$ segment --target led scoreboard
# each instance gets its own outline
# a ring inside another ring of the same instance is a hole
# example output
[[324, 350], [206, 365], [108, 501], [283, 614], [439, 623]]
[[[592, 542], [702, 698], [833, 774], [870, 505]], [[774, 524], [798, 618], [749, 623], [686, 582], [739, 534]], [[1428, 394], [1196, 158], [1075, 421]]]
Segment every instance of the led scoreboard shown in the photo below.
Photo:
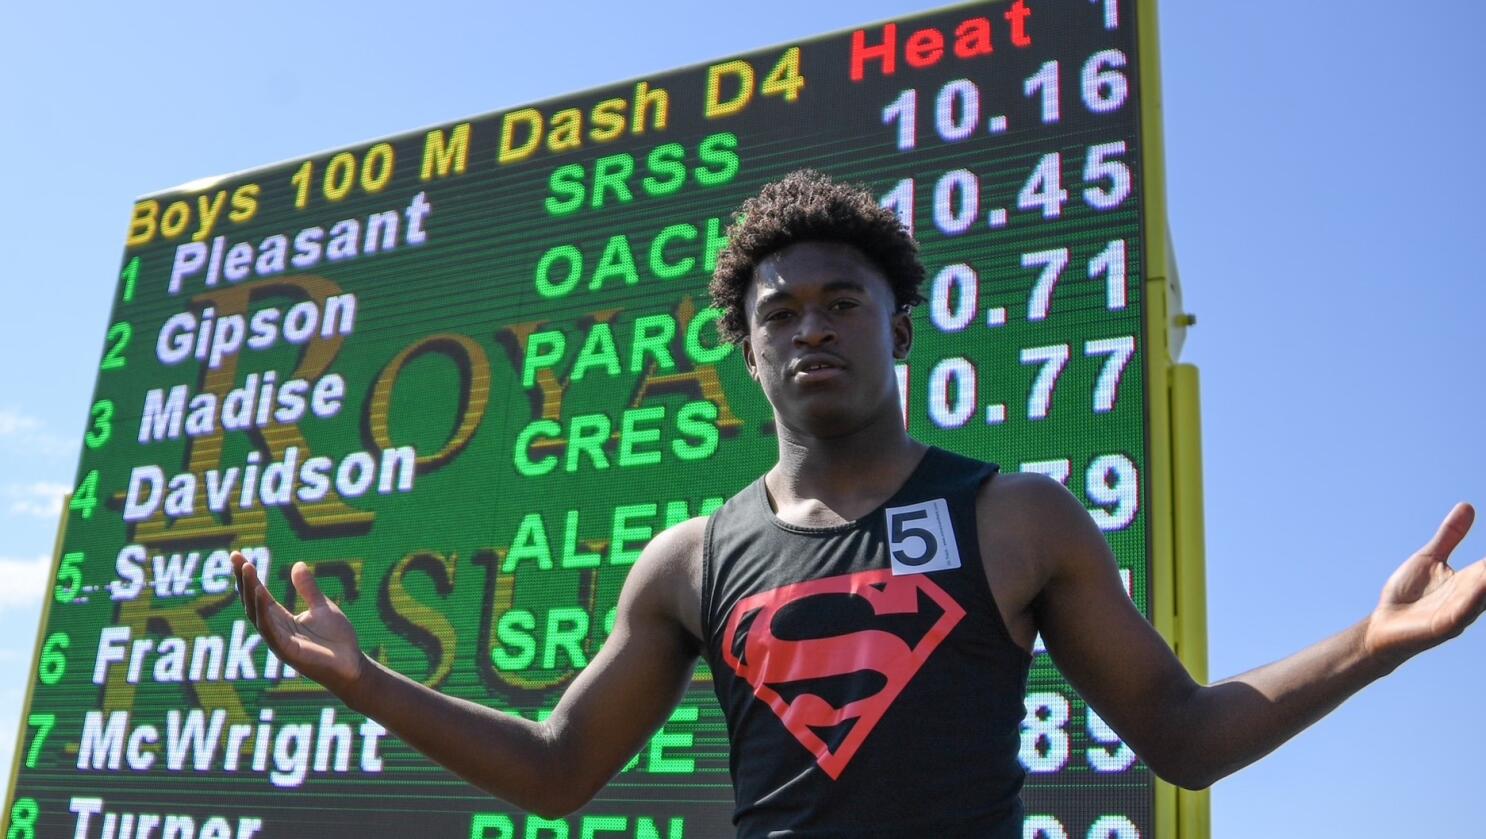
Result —
[[[899, 370], [905, 423], [919, 440], [1063, 481], [1106, 534], [1133, 600], [1201, 672], [1199, 526], [1189, 485], [1195, 410], [1174, 357], [1184, 326], [1165, 240], [1153, 3], [1118, 0], [1013, 0], [956, 7], [654, 76], [146, 196], [133, 206], [74, 490], [66, 508], [5, 810], [5, 839], [68, 836], [92, 839], [408, 835], [511, 839], [720, 837], [732, 834], [726, 729], [704, 665], [669, 720], [582, 812], [551, 820], [520, 812], [455, 778], [278, 661], [245, 620], [231, 581], [228, 550], [247, 552], [275, 594], [297, 610], [287, 570], [302, 559], [356, 625], [367, 653], [427, 686], [539, 720], [608, 637], [621, 584], [645, 542], [669, 525], [713, 510], [770, 466], [777, 451], [772, 415], [733, 347], [720, 342], [705, 289], [733, 210], [763, 184], [803, 165], [867, 186], [916, 233], [929, 276], [911, 360]], [[1039, 646], [1031, 669], [1021, 745], [1028, 838], [1198, 836], [1202, 801], [1163, 786], [1072, 689]]]

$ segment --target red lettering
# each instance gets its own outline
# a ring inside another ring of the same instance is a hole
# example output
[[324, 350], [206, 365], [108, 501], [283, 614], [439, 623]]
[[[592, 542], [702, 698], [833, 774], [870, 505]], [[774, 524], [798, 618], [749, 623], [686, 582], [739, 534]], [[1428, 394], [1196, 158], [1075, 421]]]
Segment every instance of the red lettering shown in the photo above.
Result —
[[988, 18], [980, 17], [964, 21], [955, 30], [956, 41], [954, 51], [957, 58], [968, 59], [980, 55], [987, 55], [993, 52], [991, 24]]
[[915, 68], [924, 68], [937, 62], [943, 55], [944, 39], [938, 30], [930, 28], [914, 32], [907, 40], [905, 44], [905, 58], [908, 64]]
[[858, 30], [853, 33], [852, 42], [850, 78], [855, 82], [863, 80], [866, 62], [873, 60], [880, 61], [882, 75], [892, 75], [895, 71], [896, 43], [896, 23], [888, 23], [883, 26], [883, 39], [881, 43], [870, 47], [866, 45], [866, 30]]
[[[881, 75], [890, 76], [895, 73], [898, 55], [897, 28], [895, 22], [882, 25], [878, 40], [870, 44], [868, 30], [857, 30], [852, 33], [850, 65], [850, 79], [854, 82], [862, 81], [870, 64], [877, 61]], [[902, 58], [911, 69], [924, 69], [940, 63], [950, 49], [948, 31], [930, 27], [911, 32], [904, 41]], [[991, 18], [982, 16], [964, 19], [953, 30], [953, 55], [961, 60], [993, 54], [993, 34]], [[1027, 20], [1032, 13], [1025, 0], [1014, 0], [1003, 14], [1009, 26], [1009, 37], [1016, 47], [1030, 47], [1032, 40], [1027, 30]]]
[[1026, 30], [1026, 18], [1031, 15], [1031, 11], [1026, 5], [1024, 0], [1015, 0], [1014, 4], [1004, 13], [1004, 17], [1011, 24], [1011, 39], [1013, 44], [1018, 47], [1026, 47], [1031, 45], [1032, 41]]

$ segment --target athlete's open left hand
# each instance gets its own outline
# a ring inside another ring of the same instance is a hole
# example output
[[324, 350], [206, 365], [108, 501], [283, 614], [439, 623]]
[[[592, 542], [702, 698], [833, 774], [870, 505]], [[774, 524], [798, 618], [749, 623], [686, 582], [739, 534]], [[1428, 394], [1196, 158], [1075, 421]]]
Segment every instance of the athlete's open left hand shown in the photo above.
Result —
[[1459, 503], [1451, 510], [1432, 539], [1402, 564], [1387, 581], [1378, 605], [1369, 620], [1364, 642], [1368, 652], [1395, 666], [1411, 656], [1458, 635], [1486, 609], [1486, 559], [1457, 571], [1448, 566], [1450, 555], [1466, 535], [1474, 519], [1474, 510], [1469, 504]]
[[255, 625], [267, 644], [278, 657], [308, 677], [329, 688], [338, 695], [356, 683], [361, 674], [364, 661], [355, 631], [343, 612], [320, 591], [312, 573], [304, 562], [296, 562], [291, 570], [291, 582], [308, 608], [295, 616], [277, 601], [257, 577], [256, 567], [239, 552], [233, 552], [231, 559], [248, 618]]

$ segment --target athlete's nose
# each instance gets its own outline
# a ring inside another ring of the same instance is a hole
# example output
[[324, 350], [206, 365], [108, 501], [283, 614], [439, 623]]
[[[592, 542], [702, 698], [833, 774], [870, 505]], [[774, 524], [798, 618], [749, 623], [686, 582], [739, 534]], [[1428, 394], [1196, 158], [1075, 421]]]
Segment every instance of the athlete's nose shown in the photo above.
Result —
[[829, 313], [819, 307], [807, 306], [801, 312], [794, 338], [795, 343], [802, 346], [817, 346], [833, 342], [836, 338], [836, 331]]

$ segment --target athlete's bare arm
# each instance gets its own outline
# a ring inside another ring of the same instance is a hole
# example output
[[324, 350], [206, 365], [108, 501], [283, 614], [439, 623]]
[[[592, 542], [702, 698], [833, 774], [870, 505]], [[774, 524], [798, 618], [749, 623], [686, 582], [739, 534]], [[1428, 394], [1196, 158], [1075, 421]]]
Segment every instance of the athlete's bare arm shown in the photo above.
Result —
[[1468, 505], [1456, 505], [1434, 537], [1402, 565], [1387, 582], [1376, 608], [1356, 625], [1282, 660], [1210, 686], [1197, 685], [1150, 624], [1136, 610], [1123, 589], [1107, 542], [1079, 503], [1060, 484], [1040, 476], [1010, 475], [993, 479], [1003, 486], [982, 492], [980, 516], [1022, 528], [1036, 553], [999, 580], [1002, 588], [1034, 592], [1026, 603], [1028, 615], [1070, 683], [1161, 777], [1188, 788], [1202, 788], [1260, 758], [1413, 655], [1459, 634], [1486, 608], [1486, 560], [1454, 573], [1445, 562], [1470, 526], [1474, 513]]
[[587, 667], [579, 673], [546, 722], [534, 722], [440, 693], [380, 666], [361, 652], [353, 628], [338, 608], [321, 594], [307, 565], [296, 563], [290, 576], [308, 609], [292, 615], [271, 596], [239, 553], [232, 556], [247, 614], [275, 654], [309, 677], [326, 686], [354, 710], [378, 721], [401, 739], [475, 785], [523, 809], [551, 818], [585, 804], [667, 718], [687, 686], [699, 647], [700, 559], [703, 519], [695, 519], [656, 536], [633, 566], [621, 594], [613, 632]]

